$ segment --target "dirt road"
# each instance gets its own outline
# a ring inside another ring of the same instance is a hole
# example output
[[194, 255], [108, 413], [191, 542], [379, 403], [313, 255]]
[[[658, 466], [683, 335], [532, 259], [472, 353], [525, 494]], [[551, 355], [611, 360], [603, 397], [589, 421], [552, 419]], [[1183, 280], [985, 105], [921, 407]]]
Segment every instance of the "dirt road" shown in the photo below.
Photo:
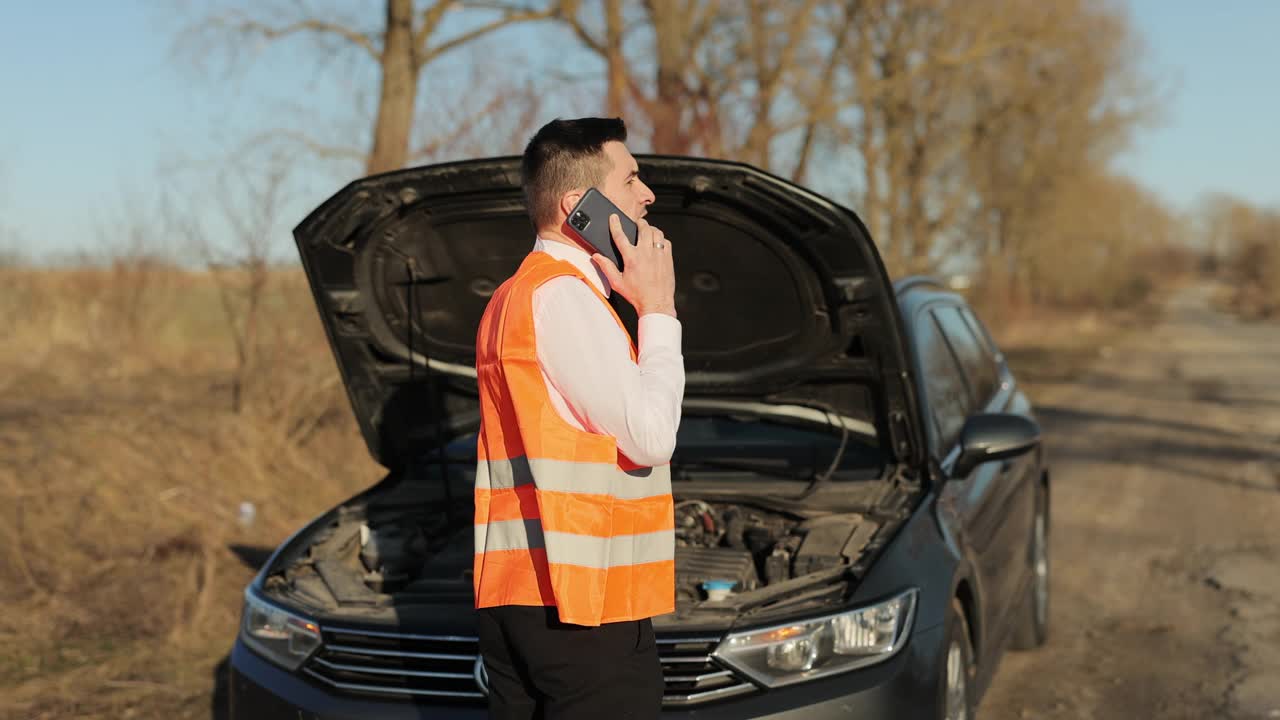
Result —
[[1037, 397], [1053, 464], [1051, 640], [1041, 651], [1007, 654], [978, 714], [984, 720], [1015, 718], [1222, 718], [1245, 719], [1280, 718], [1280, 325], [1245, 324], [1210, 309], [1210, 289], [1199, 285], [1174, 295], [1164, 321], [1103, 357], [1084, 380], [1047, 389]]

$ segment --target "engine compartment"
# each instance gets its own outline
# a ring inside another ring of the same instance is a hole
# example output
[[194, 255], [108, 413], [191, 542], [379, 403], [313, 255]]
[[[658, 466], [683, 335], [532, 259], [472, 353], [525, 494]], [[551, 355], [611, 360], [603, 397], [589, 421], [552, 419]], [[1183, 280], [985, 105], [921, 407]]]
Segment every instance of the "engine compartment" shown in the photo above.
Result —
[[678, 603], [720, 600], [727, 595], [746, 593], [827, 569], [847, 564], [856, 559], [878, 529], [879, 524], [861, 514], [841, 514], [803, 520], [780, 513], [741, 503], [713, 503], [697, 499], [678, 501], [675, 507], [676, 562], [676, 590]]
[[[300, 595], [313, 604], [337, 610], [471, 602], [474, 547], [470, 499], [422, 504], [398, 493], [338, 508], [334, 518], [305, 541], [292, 561], [268, 578], [268, 588], [286, 594]], [[772, 589], [806, 588], [817, 583], [833, 587], [828, 571], [838, 571], [856, 562], [881, 528], [881, 522], [858, 512], [806, 518], [750, 503], [678, 498], [675, 507], [675, 551], [677, 615], [701, 608], [740, 608], [766, 601]]]

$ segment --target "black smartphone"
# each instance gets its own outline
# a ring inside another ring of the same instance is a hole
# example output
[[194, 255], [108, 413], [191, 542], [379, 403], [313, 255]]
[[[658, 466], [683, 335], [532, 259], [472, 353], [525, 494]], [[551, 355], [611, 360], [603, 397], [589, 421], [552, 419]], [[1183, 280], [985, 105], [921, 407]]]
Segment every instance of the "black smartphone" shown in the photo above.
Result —
[[569, 214], [567, 223], [571, 230], [598, 252], [613, 261], [620, 271], [623, 270], [623, 261], [615, 247], [609, 225], [609, 215], [616, 214], [619, 218], [624, 233], [633, 246], [637, 244], [638, 230], [637, 224], [600, 192], [594, 188], [589, 188]]

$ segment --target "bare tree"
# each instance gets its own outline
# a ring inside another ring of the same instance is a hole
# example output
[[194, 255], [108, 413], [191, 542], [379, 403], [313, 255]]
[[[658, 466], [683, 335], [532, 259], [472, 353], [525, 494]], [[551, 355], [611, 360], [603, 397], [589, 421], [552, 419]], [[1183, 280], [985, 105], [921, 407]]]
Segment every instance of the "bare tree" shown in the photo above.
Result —
[[605, 60], [606, 111], [614, 114], [627, 107], [634, 111], [631, 124], [647, 129], [653, 152], [676, 154], [700, 154], [746, 160], [770, 170], [774, 165], [778, 139], [808, 131], [810, 137], [835, 118], [836, 106], [830, 94], [834, 71], [826, 60], [830, 46], [843, 43], [842, 26], [833, 27], [830, 41], [815, 37], [826, 18], [850, 4], [850, 0], [799, 0], [795, 2], [752, 0], [746, 4], [721, 0], [605, 0], [589, 3], [567, 3], [562, 17], [582, 43]]
[[152, 334], [165, 320], [171, 310], [171, 299], [178, 268], [164, 233], [156, 231], [164, 222], [159, 209], [142, 191], [121, 187], [116, 207], [94, 220], [93, 248], [81, 251], [81, 264], [100, 267], [102, 272], [94, 274], [96, 282], [88, 283], [92, 299], [90, 306], [93, 319], [89, 332], [99, 342], [127, 344], [135, 349], [152, 350], [155, 346], [146, 344]]
[[1238, 198], [1224, 193], [1211, 193], [1199, 199], [1194, 214], [1196, 240], [1213, 268], [1218, 268], [1232, 255], [1236, 238], [1241, 234], [1241, 230], [1251, 224], [1254, 209]]
[[180, 208], [172, 200], [166, 207], [167, 218], [177, 236], [196, 253], [214, 280], [218, 302], [230, 334], [234, 358], [231, 386], [231, 408], [237, 414], [245, 409], [247, 388], [255, 371], [258, 358], [263, 306], [271, 284], [270, 250], [273, 234], [281, 221], [290, 166], [281, 158], [273, 158], [263, 171], [232, 163], [217, 176], [212, 193]]
[[848, 76], [845, 58], [846, 49], [852, 39], [857, 36], [856, 25], [858, 18], [859, 0], [848, 0], [833, 5], [825, 22], [825, 31], [830, 40], [825, 59], [820, 62], [821, 69], [810, 85], [805, 104], [807, 115], [804, 121], [802, 135], [795, 165], [791, 172], [792, 179], [800, 183], [805, 181], [814, 148], [824, 131], [838, 132], [837, 118], [840, 112], [847, 104], [846, 97], [849, 91], [841, 89], [841, 78]]
[[1203, 198], [1199, 204], [1203, 222], [1200, 228], [1200, 245], [1216, 259], [1227, 290], [1227, 299], [1234, 310], [1249, 318], [1267, 318], [1280, 316], [1280, 209], [1259, 207], [1235, 196], [1219, 193]]
[[[824, 69], [823, 83], [844, 89], [837, 99], [853, 111], [841, 113], [840, 130], [827, 141], [855, 148], [863, 173], [858, 207], [874, 238], [888, 247], [888, 262], [895, 271], [914, 272], [929, 269], [940, 236], [955, 227], [969, 194], [962, 181], [965, 124], [971, 116], [970, 96], [975, 90], [974, 69], [1011, 45], [1026, 42], [990, 4], [961, 2], [957, 0], [877, 0], [850, 4], [836, 17], [838, 64]], [[839, 112], [842, 108], [837, 104], [825, 113]]]
[[[234, 49], [255, 42], [275, 42], [302, 35], [313, 39], [318, 62], [334, 44], [374, 63], [377, 69], [378, 91], [370, 145], [364, 155], [366, 173], [376, 173], [403, 167], [413, 155], [412, 140], [420, 87], [427, 67], [445, 55], [512, 24], [550, 18], [558, 12], [559, 4], [550, 1], [536, 5], [476, 0], [434, 0], [425, 4], [407, 0], [384, 0], [381, 17], [353, 15], [330, 7], [318, 8], [311, 2], [246, 3], [244, 7], [225, 7], [200, 19], [194, 30], [215, 35]], [[294, 127], [281, 133], [318, 153], [333, 156], [352, 156], [351, 149], [319, 141]], [[474, 19], [472, 23], [451, 22], [461, 10]], [[445, 29], [461, 24], [460, 28], [447, 35]]]
[[946, 255], [966, 255], [988, 267], [1014, 267], [1026, 286], [1031, 271], [1027, 248], [1046, 210], [1035, 210], [1072, 182], [1073, 173], [1091, 172], [1119, 149], [1151, 103], [1135, 63], [1134, 38], [1123, 14], [1101, 0], [1071, 0], [1049, 4], [1020, 0], [854, 0], [842, 3], [819, 3], [810, 38], [820, 52], [806, 57], [787, 79], [787, 102], [803, 125], [792, 175], [798, 179], [810, 175], [812, 158], [819, 157], [824, 169], [848, 165], [861, 171], [855, 204], [894, 273], [932, 272]]
[[[688, 153], [708, 140], [697, 128], [705, 121], [706, 106], [697, 104], [698, 96], [710, 94], [705, 74], [699, 73], [698, 62], [713, 28], [720, 18], [720, 0], [646, 0], [641, 3], [605, 0], [586, 6], [579, 0], [565, 3], [561, 16], [583, 44], [602, 58], [606, 65], [606, 112], [619, 115], [629, 103], [644, 117], [638, 119], [650, 126], [652, 150], [661, 153]], [[634, 39], [638, 37], [650, 40], [640, 50]], [[593, 12], [598, 11], [602, 27], [595, 27]]]
[[[454, 159], [519, 153], [527, 140], [541, 122], [544, 99], [542, 89], [529, 81], [522, 83], [514, 78], [493, 77], [492, 66], [477, 56], [464, 73], [435, 77], [424, 83], [424, 89], [437, 97], [450, 98], [450, 102], [432, 104], [422, 108], [413, 138], [413, 150], [408, 160], [410, 165]], [[479, 55], [479, 48], [463, 51]]]
[[1078, 0], [1069, 3], [1020, 5], [1010, 14], [1020, 34], [1035, 42], [1012, 46], [984, 68], [975, 103], [965, 178], [978, 195], [980, 210], [974, 218], [975, 244], [985, 256], [993, 285], [1003, 285], [1007, 300], [1033, 300], [1034, 289], [1044, 284], [1030, 258], [1050, 241], [1056, 197], [1076, 182], [1102, 190], [1107, 185], [1090, 182], [1154, 108], [1155, 96], [1136, 68], [1135, 39], [1125, 17], [1101, 2]]
[[1044, 236], [1026, 244], [1028, 250], [1019, 261], [1019, 267], [1037, 283], [1028, 289], [1034, 302], [1062, 307], [1089, 307], [1102, 308], [1128, 306], [1143, 300], [1155, 284], [1157, 268], [1152, 265], [1159, 252], [1177, 242], [1173, 216], [1157, 198], [1134, 181], [1099, 169], [1089, 169], [1062, 186], [1042, 205], [1040, 231]]
[[773, 142], [777, 137], [798, 127], [816, 122], [811, 111], [801, 104], [799, 111], [801, 118], [784, 124], [779, 115], [779, 106], [784, 99], [800, 100], [788, 90], [798, 83], [805, 53], [814, 48], [813, 24], [819, 0], [804, 0], [781, 6], [764, 0], [750, 0], [745, 13], [737, 17], [743, 19], [733, 57], [734, 64], [744, 66], [744, 84], [749, 90], [742, 99], [742, 105], [750, 110], [742, 114], [744, 133], [736, 155], [743, 160], [771, 170]]

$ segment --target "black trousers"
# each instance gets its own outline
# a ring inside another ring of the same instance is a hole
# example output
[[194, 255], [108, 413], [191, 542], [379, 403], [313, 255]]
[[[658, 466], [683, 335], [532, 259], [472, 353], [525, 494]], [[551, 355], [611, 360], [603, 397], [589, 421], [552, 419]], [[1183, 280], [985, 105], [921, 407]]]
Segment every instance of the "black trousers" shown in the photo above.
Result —
[[561, 623], [554, 607], [503, 606], [479, 609], [479, 643], [488, 677], [490, 719], [495, 720], [599, 720], [655, 720], [660, 714], [663, 691], [663, 679], [651, 620], [646, 619], [588, 627]]

